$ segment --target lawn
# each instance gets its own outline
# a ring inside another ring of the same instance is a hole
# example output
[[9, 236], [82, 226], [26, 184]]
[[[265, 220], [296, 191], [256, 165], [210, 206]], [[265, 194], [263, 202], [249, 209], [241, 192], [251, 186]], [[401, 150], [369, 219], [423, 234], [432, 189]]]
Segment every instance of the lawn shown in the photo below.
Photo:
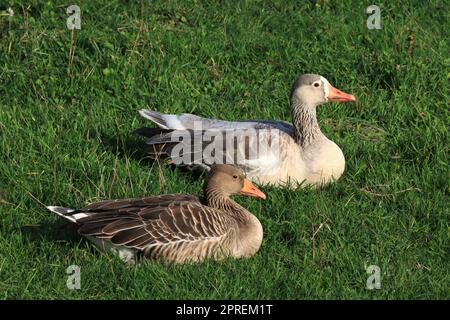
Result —
[[[380, 1], [381, 29], [368, 29], [366, 7], [373, 3], [357, 1], [109, 1], [30, 1], [24, 6], [17, 0], [0, 1], [0, 299], [217, 299], [413, 299], [450, 298], [450, 232], [448, 150], [450, 56], [448, 3], [444, 1]], [[100, 199], [141, 196], [170, 192], [201, 193], [203, 176], [149, 160], [143, 139], [132, 134], [136, 128], [150, 124], [136, 112], [142, 108], [174, 113], [186, 112], [226, 119], [290, 119], [289, 90], [297, 75], [303, 73], [323, 74], [335, 87], [358, 96], [358, 102], [327, 104], [317, 110], [322, 131], [342, 148], [346, 158], [346, 170], [340, 181], [320, 189], [285, 190], [262, 186], [269, 199], [264, 201], [240, 197], [234, 198], [258, 216], [265, 230], [261, 249], [253, 258], [179, 266], [147, 261], [132, 268], [115, 257], [99, 252], [66, 223], [45, 209], [44, 205], [78, 206]], [[68, 31], [66, 7], [75, 3], [81, 8], [81, 30]], [[81, 290], [68, 290], [66, 269], [72, 264], [81, 267]], [[368, 265], [380, 266], [382, 288], [369, 290], [366, 285]], [[14, 16], [8, 15], [7, 8], [12, 7]]]

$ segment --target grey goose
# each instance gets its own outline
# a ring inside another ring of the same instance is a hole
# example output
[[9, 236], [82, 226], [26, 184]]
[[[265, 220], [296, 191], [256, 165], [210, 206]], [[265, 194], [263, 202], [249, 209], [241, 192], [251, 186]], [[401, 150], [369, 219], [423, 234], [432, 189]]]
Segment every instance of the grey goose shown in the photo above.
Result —
[[240, 194], [265, 199], [265, 195], [244, 177], [244, 172], [240, 168], [228, 165], [217, 165], [210, 170], [205, 181], [203, 198], [187, 194], [173, 194], [116, 200], [97, 201], [77, 210], [58, 206], [47, 206], [49, 210], [77, 225], [78, 233], [86, 237], [103, 250], [112, 250], [128, 263], [134, 263], [142, 257], [173, 263], [199, 262], [208, 259], [221, 259], [229, 256], [237, 258], [251, 256], [259, 250], [263, 236], [263, 230], [260, 222], [254, 215], [229, 197], [233, 195]]
[[[277, 186], [289, 185], [294, 187], [308, 185], [323, 185], [339, 178], [345, 170], [345, 159], [341, 149], [321, 132], [316, 115], [316, 107], [326, 102], [337, 101], [343, 102], [357, 100], [354, 96], [341, 91], [333, 87], [324, 77], [314, 74], [303, 74], [296, 80], [291, 90], [290, 99], [292, 118], [292, 123], [275, 120], [255, 120], [229, 121], [205, 118], [190, 114], [175, 115], [162, 113], [147, 109], [143, 109], [139, 111], [142, 116], [156, 124], [160, 128], [141, 128], [135, 131], [148, 138], [147, 143], [153, 148], [149, 151], [153, 157], [168, 157], [176, 163], [173, 155], [175, 148], [180, 142], [194, 145], [198, 136], [196, 132], [200, 126], [202, 133], [221, 133], [232, 137], [246, 135], [245, 139], [237, 140], [246, 142], [241, 145], [222, 143], [216, 146], [224, 156], [222, 163], [231, 163], [242, 167], [251, 181], [263, 184], [271, 184]], [[210, 141], [206, 140], [201, 142], [200, 150], [188, 151], [190, 146], [185, 146], [183, 157], [192, 153], [193, 157], [187, 157], [188, 161], [182, 161], [182, 165], [209, 170], [214, 161], [208, 161], [204, 155]], [[264, 145], [270, 145], [251, 159], [249, 155], [249, 146]], [[192, 141], [184, 142], [177, 138], [184, 131], [190, 131], [193, 137]], [[277, 149], [271, 141], [275, 132], [278, 138]], [[236, 153], [244, 155], [237, 161]], [[252, 135], [248, 136], [247, 131], [252, 131]], [[180, 148], [174, 153], [178, 156]], [[200, 154], [200, 160], [194, 156]]]

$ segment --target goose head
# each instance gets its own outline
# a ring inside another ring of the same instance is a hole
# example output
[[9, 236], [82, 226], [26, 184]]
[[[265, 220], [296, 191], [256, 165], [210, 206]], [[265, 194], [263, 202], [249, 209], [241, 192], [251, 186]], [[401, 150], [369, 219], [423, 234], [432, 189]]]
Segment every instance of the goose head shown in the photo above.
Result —
[[208, 194], [212, 191], [212, 194], [220, 194], [227, 197], [238, 194], [250, 196], [265, 199], [266, 195], [255, 186], [247, 179], [246, 179], [244, 171], [238, 167], [231, 165], [213, 165], [205, 181], [205, 193]]
[[344, 92], [332, 86], [327, 79], [322, 76], [314, 74], [304, 74], [298, 77], [293, 86], [291, 93], [291, 101], [296, 104], [299, 103], [305, 106], [314, 107], [321, 104], [332, 101], [337, 101], [341, 102], [350, 101], [356, 101], [355, 96]]

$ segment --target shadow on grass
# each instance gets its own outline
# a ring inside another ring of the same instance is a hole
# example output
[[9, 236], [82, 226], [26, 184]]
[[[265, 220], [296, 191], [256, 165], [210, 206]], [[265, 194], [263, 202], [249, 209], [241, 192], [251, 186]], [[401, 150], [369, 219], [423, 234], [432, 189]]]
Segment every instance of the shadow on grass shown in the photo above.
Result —
[[75, 249], [79, 249], [86, 253], [89, 253], [93, 255], [99, 255], [102, 251], [86, 238], [78, 234], [76, 225], [75, 224], [63, 221], [58, 221], [60, 222], [48, 223], [41, 225], [26, 225], [19, 227], [20, 231], [24, 236], [24, 241], [31, 243], [33, 243], [34, 251], [38, 255], [40, 251], [44, 256], [48, 251], [48, 243], [52, 243], [64, 259], [67, 259], [68, 253]]
[[102, 143], [106, 150], [118, 157], [122, 159], [132, 159], [142, 165], [147, 167], [153, 165], [156, 160], [149, 157], [148, 152], [149, 149], [144, 140], [136, 134], [130, 133], [130, 135], [125, 137], [123, 136], [113, 136], [103, 133], [102, 132], [101, 137]]
[[80, 242], [81, 237], [77, 231], [77, 227], [75, 224], [63, 221], [48, 223], [40, 225], [24, 225], [19, 228], [20, 232], [25, 235], [28, 240], [34, 241], [38, 242], [43, 240], [52, 241]]
[[77, 231], [77, 225], [64, 221], [57, 221], [59, 222], [48, 223], [41, 225], [24, 225], [19, 228], [20, 231], [24, 236], [27, 242], [31, 242], [35, 244], [35, 250], [46, 250], [47, 246], [40, 245], [47, 242], [55, 243], [54, 244], [61, 248], [61, 252], [64, 253], [69, 248], [81, 248], [93, 254], [98, 254], [99, 249], [87, 239], [79, 234]]
[[156, 159], [149, 157], [150, 146], [145, 143], [145, 139], [135, 133], [131, 132], [128, 136], [111, 136], [107, 134], [101, 134], [101, 141], [106, 150], [113, 154], [117, 157], [123, 159], [131, 159], [135, 161], [140, 165], [147, 168], [157, 168], [160, 166], [164, 166], [173, 171], [177, 170], [181, 170], [185, 173], [194, 181], [202, 178], [203, 171], [194, 169], [187, 167], [178, 167], [172, 164], [169, 164], [167, 158]]

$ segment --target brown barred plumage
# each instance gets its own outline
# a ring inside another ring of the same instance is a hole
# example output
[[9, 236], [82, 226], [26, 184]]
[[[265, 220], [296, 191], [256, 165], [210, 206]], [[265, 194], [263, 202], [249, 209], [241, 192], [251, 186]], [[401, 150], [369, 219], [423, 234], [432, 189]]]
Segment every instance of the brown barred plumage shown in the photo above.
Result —
[[132, 253], [133, 259], [127, 256], [125, 260], [135, 260], [138, 252], [146, 258], [178, 263], [201, 261], [205, 259], [219, 259], [229, 256], [238, 257], [247, 257], [253, 255], [259, 248], [263, 237], [262, 226], [255, 216], [231, 199], [229, 195], [241, 193], [264, 198], [264, 194], [245, 179], [243, 171], [237, 167], [226, 165], [218, 165], [211, 170], [205, 182], [203, 199], [185, 194], [173, 194], [116, 200], [105, 200], [90, 204], [78, 210], [71, 210], [59, 207], [49, 207], [50, 210], [74, 222], [79, 226], [78, 232], [104, 247], [112, 247], [115, 251], [126, 250]]

